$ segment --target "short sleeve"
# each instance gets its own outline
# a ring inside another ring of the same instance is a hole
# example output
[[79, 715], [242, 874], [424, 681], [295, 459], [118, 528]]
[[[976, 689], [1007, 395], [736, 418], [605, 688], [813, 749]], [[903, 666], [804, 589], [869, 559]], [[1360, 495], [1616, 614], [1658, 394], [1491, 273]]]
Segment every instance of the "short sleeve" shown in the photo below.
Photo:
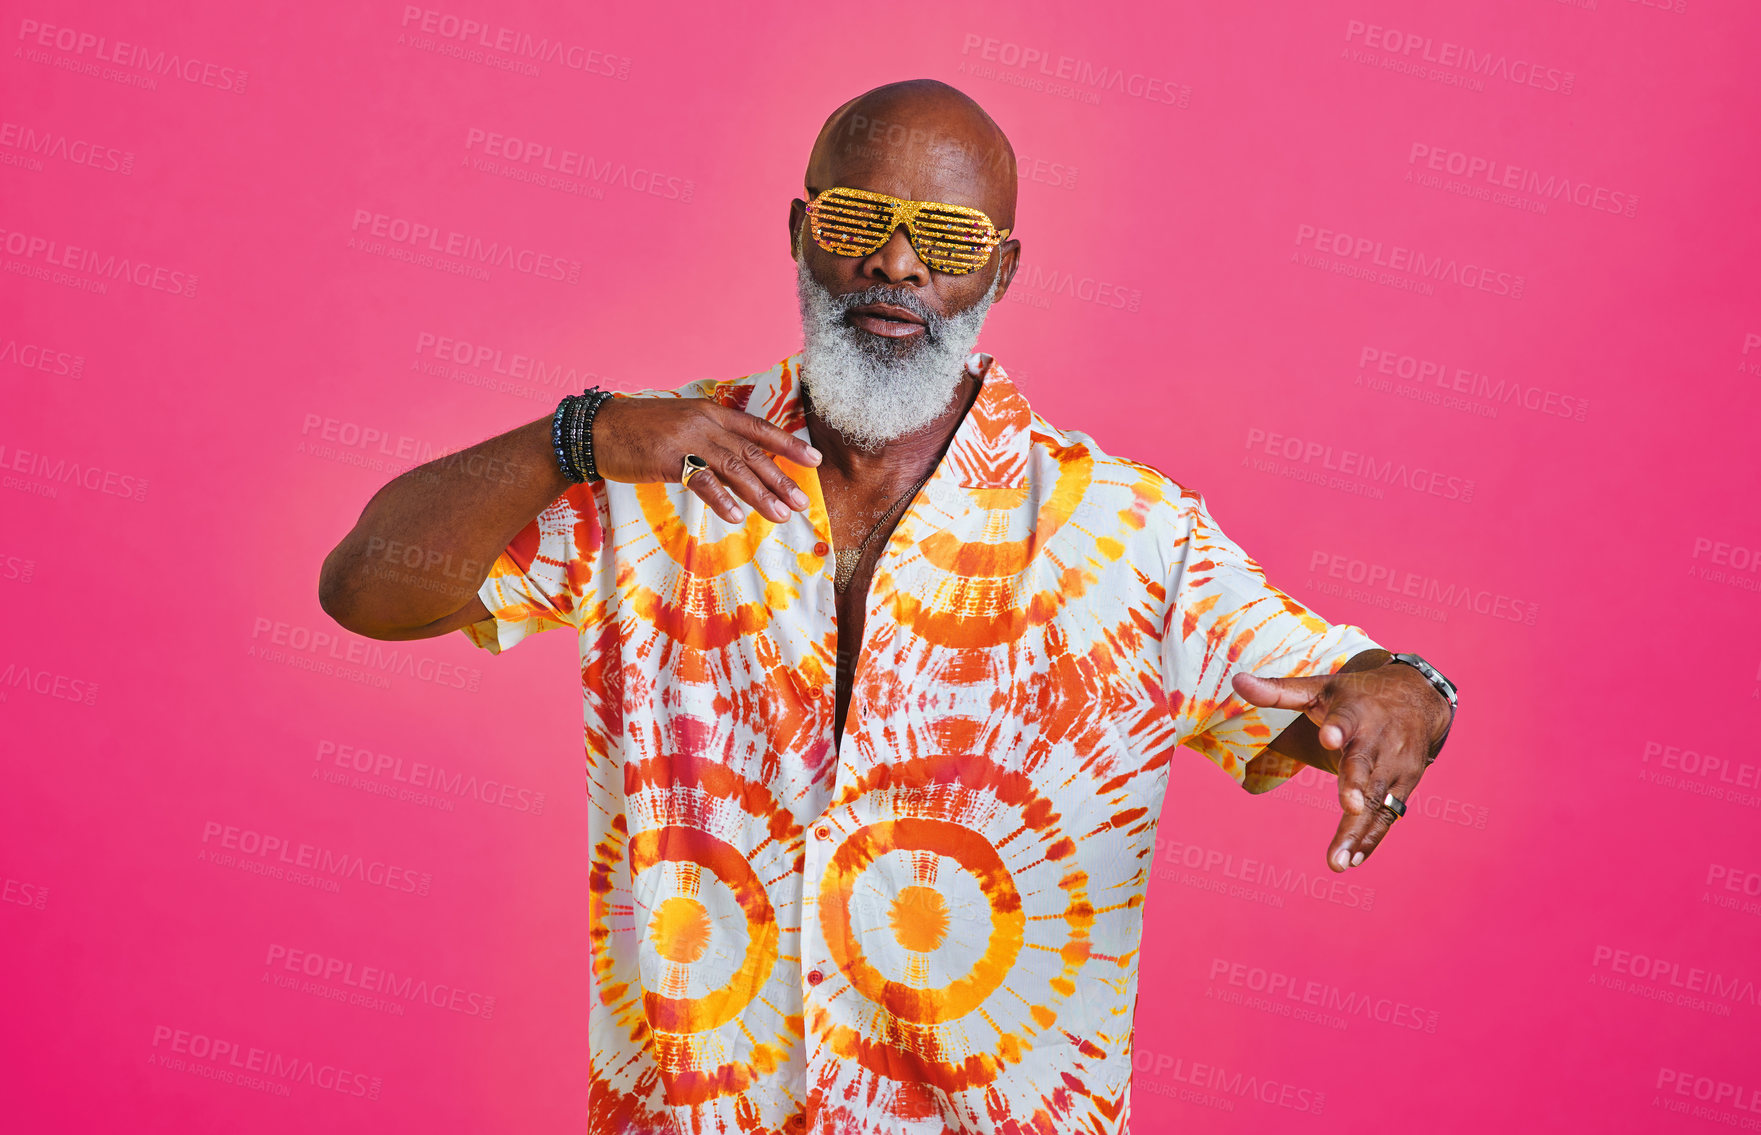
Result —
[[575, 484], [516, 535], [497, 558], [477, 593], [491, 617], [461, 629], [477, 645], [497, 654], [533, 633], [564, 626], [579, 628], [594, 606], [602, 603], [599, 588], [607, 573], [604, 534], [606, 523], [604, 484]]
[[1163, 676], [1180, 743], [1214, 761], [1250, 793], [1266, 792], [1303, 769], [1299, 761], [1262, 750], [1298, 717], [1298, 711], [1254, 707], [1233, 691], [1232, 677], [1242, 671], [1280, 678], [1332, 673], [1358, 653], [1378, 646], [1357, 626], [1329, 623], [1269, 583], [1259, 565], [1218, 529], [1201, 496], [1188, 495], [1188, 525], [1184, 546], [1175, 549], [1169, 592], [1171, 605], [1162, 646]]

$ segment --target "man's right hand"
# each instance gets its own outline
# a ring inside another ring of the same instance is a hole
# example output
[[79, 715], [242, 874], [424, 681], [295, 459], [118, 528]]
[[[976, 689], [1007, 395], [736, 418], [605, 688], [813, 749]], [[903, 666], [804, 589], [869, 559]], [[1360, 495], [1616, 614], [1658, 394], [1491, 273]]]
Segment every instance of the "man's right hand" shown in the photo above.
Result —
[[618, 396], [602, 404], [593, 422], [594, 460], [600, 475], [610, 482], [645, 483], [680, 481], [686, 454], [698, 454], [709, 467], [691, 478], [688, 487], [726, 521], [737, 524], [744, 516], [741, 500], [777, 524], [787, 520], [790, 508], [804, 512], [810, 505], [805, 493], [777, 465], [773, 456], [782, 456], [802, 466], [818, 466], [821, 455], [807, 442], [765, 420], [710, 400]]
[[[431, 637], [488, 617], [477, 592], [497, 556], [530, 521], [571, 487], [554, 460], [550, 414], [528, 424], [400, 475], [374, 495], [349, 533], [327, 557], [320, 575], [320, 604], [341, 626], [365, 636], [392, 640]], [[726, 521], [737, 524], [744, 515], [743, 501], [774, 522], [787, 521], [790, 508], [806, 511], [809, 500], [773, 460], [780, 455], [802, 466], [818, 466], [821, 457], [810, 444], [761, 419], [709, 400], [618, 396], [602, 404], [592, 425], [596, 464], [601, 476], [617, 482], [678, 482], [687, 452], [700, 455], [709, 465], [688, 486]]]

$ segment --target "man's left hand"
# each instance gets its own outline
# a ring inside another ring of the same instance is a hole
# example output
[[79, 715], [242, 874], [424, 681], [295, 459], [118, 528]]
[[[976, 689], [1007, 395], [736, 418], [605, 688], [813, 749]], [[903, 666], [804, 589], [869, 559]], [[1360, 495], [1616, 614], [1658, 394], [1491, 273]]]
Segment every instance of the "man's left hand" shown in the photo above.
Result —
[[[1328, 850], [1328, 864], [1337, 872], [1359, 865], [1375, 850], [1397, 816], [1382, 804], [1387, 795], [1404, 802], [1415, 789], [1449, 729], [1454, 712], [1447, 701], [1416, 668], [1400, 663], [1375, 663], [1364, 652], [1335, 674], [1280, 678], [1238, 673], [1233, 679], [1234, 690], [1245, 700], [1260, 707], [1302, 710], [1303, 716], [1269, 747], [1337, 775], [1343, 816]], [[1375, 655], [1385, 661], [1387, 653], [1376, 650]]]

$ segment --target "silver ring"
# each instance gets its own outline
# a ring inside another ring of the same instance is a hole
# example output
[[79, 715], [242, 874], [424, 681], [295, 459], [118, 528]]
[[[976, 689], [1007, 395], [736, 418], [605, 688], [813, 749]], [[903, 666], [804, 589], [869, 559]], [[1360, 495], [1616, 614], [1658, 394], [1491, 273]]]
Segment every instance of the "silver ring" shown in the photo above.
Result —
[[694, 453], [687, 453], [684, 457], [680, 481], [681, 487], [687, 487], [692, 476], [709, 468], [708, 463], [701, 457]]
[[1393, 813], [1396, 819], [1403, 817], [1407, 811], [1407, 807], [1404, 801], [1397, 799], [1391, 792], [1386, 795], [1382, 804], [1383, 808]]

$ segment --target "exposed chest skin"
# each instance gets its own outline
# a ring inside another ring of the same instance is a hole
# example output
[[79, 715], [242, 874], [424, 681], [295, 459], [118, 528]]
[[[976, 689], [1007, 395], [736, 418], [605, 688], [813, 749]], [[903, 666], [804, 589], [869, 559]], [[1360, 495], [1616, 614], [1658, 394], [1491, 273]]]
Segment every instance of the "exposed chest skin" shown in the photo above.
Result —
[[854, 549], [895, 502], [899, 505], [875, 527], [847, 589], [836, 598], [838, 636], [835, 681], [834, 743], [840, 743], [851, 697], [852, 683], [863, 640], [870, 587], [874, 569], [909, 502], [899, 502], [896, 494], [905, 492], [917, 480], [915, 476], [894, 492], [873, 493], [831, 474], [821, 480], [835, 549]]
[[880, 453], [853, 452], [838, 434], [809, 410], [808, 427], [811, 440], [828, 458], [817, 472], [830, 526], [835, 568], [835, 551], [867, 544], [849, 584], [836, 603], [838, 634], [835, 686], [834, 744], [840, 743], [864, 637], [869, 589], [875, 568], [901, 518], [909, 511], [910, 501], [901, 497], [922, 492], [913, 488], [939, 464], [980, 388], [975, 376], [963, 372], [947, 410], [919, 432], [889, 443]]

